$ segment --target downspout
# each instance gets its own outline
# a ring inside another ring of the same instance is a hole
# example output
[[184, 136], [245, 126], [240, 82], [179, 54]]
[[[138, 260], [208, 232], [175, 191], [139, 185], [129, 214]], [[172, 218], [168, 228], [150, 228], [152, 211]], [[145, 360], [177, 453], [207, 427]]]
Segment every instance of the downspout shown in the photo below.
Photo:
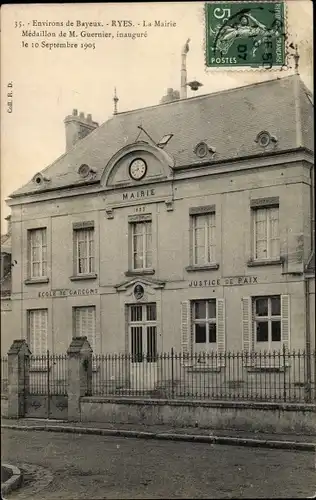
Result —
[[[306, 271], [315, 251], [315, 243], [314, 238], [315, 234], [314, 221], [314, 212], [315, 208], [314, 203], [314, 187], [313, 165], [310, 166], [310, 218], [311, 222], [310, 226], [311, 250], [305, 267], [304, 280], [305, 306], [305, 326], [306, 336], [305, 343], [307, 361], [306, 359], [306, 398], [308, 403], [310, 403], [312, 398], [312, 379], [311, 375], [312, 371], [311, 366], [312, 362], [311, 345], [311, 335], [310, 312], [310, 280], [312, 276], [307, 275]], [[314, 360], [314, 380], [316, 384], [316, 360]], [[316, 331], [314, 342], [316, 347]], [[315, 401], [316, 399], [316, 391], [315, 393]]]
[[[304, 276], [304, 281], [305, 303], [305, 331], [306, 333], [305, 338], [306, 366], [306, 382], [305, 386], [306, 394], [306, 402], [309, 403], [311, 402], [311, 360], [312, 362], [311, 354], [311, 350], [310, 327], [310, 311], [309, 282], [309, 278], [306, 276]], [[315, 371], [316, 369], [316, 363], [315, 365]]]
[[[310, 314], [309, 291], [310, 291], [309, 284], [309, 278], [306, 274], [306, 265], [304, 271], [305, 320], [305, 342], [306, 364], [306, 378], [305, 382], [306, 402], [311, 402], [311, 349]], [[299, 148], [303, 146], [302, 133], [301, 108], [300, 105], [300, 79], [298, 69], [298, 61], [299, 57], [296, 51], [295, 69], [296, 73], [294, 80], [295, 115], [296, 133], [296, 147]], [[311, 226], [311, 252], [308, 261], [309, 262], [313, 253], [313, 212], [314, 208], [312, 204], [313, 202], [313, 196], [312, 167], [311, 165], [310, 174], [310, 202], [311, 206], [310, 210]]]

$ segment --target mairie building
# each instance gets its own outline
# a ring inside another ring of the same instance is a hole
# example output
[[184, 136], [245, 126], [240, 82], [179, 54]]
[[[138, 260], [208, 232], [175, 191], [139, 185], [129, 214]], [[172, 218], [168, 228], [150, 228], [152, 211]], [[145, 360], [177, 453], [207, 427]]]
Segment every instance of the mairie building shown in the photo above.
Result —
[[2, 298], [2, 352], [6, 352], [15, 338], [26, 338], [33, 354], [65, 352], [73, 336], [86, 335], [95, 353], [132, 353], [134, 359], [144, 353], [153, 359], [159, 353], [174, 351], [184, 353], [277, 350], [315, 349], [315, 323], [314, 300], [315, 288], [314, 227], [313, 98], [297, 74], [242, 87], [185, 99], [170, 89], [159, 105], [117, 113], [101, 125], [76, 110], [65, 119], [66, 152], [13, 193], [7, 201], [11, 211], [10, 249], [14, 263], [11, 267], [11, 292]]

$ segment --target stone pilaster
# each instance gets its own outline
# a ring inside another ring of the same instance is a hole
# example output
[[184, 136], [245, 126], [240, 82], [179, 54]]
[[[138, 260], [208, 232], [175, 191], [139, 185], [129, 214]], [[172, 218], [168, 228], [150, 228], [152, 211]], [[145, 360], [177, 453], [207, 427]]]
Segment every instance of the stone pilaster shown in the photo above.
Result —
[[20, 418], [25, 416], [25, 398], [29, 388], [29, 358], [31, 353], [25, 339], [18, 339], [13, 342], [8, 352], [8, 418]]
[[80, 398], [91, 394], [92, 384], [92, 349], [86, 337], [74, 337], [67, 351], [68, 357], [68, 421], [80, 421], [81, 417], [80, 404]]

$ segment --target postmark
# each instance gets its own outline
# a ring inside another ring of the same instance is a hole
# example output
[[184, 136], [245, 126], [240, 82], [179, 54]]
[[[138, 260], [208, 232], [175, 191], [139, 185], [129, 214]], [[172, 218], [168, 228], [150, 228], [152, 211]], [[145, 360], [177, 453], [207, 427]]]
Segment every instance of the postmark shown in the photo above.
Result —
[[259, 1], [245, 2], [234, 1], [226, 2], [214, 1], [205, 4], [205, 34], [206, 68], [236, 69], [249, 68], [269, 69], [278, 68], [286, 66], [286, 6], [284, 1]]

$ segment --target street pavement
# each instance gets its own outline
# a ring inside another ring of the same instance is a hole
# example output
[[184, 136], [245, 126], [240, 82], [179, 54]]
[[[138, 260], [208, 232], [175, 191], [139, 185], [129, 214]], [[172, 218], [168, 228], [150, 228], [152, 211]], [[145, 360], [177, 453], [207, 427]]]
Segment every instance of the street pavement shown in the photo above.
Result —
[[18, 492], [13, 493], [8, 497], [12, 500], [49, 500], [62, 499], [66, 500], [91, 499], [219, 498], [306, 498], [315, 494], [316, 486], [315, 453], [292, 450], [271, 449], [166, 441], [144, 440], [126, 438], [2, 429], [2, 461], [22, 467], [26, 474], [26, 485]]

